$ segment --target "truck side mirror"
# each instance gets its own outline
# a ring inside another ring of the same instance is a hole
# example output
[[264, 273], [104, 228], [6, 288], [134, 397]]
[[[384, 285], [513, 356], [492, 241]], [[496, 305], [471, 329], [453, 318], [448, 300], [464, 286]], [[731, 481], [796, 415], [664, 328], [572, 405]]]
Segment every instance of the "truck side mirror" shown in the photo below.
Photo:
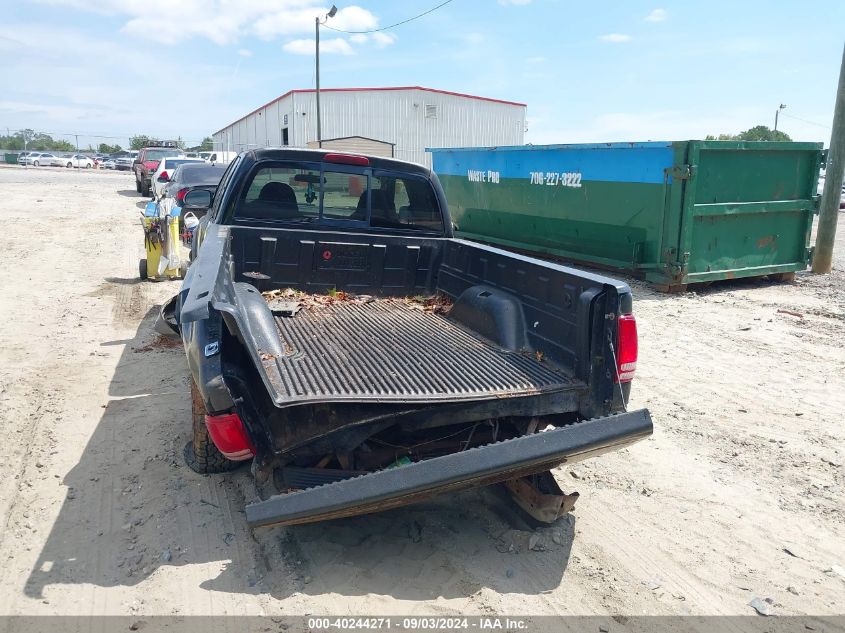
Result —
[[200, 189], [196, 189], [188, 192], [183, 199], [183, 207], [187, 208], [206, 209], [210, 207], [212, 200], [212, 195], [210, 191]]

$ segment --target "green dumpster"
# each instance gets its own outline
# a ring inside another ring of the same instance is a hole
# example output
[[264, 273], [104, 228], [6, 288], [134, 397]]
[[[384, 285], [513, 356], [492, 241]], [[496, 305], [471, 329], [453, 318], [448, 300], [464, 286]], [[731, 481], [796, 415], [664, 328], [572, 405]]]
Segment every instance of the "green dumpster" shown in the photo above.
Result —
[[809, 243], [812, 219], [818, 205], [817, 184], [823, 145], [819, 143], [709, 141], [659, 142], [432, 149], [434, 169], [442, 183], [458, 236], [543, 255], [620, 270], [645, 279], [666, 290], [681, 290], [688, 284], [717, 280], [768, 275], [788, 278], [807, 267], [811, 254]]
[[18, 154], [10, 153], [5, 153], [5, 163], [10, 164], [17, 164], [18, 156]]

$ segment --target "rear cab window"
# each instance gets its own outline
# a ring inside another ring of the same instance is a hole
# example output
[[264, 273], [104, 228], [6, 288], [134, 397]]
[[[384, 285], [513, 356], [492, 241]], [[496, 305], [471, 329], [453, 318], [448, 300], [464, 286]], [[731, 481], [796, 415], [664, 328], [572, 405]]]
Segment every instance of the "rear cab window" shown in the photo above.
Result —
[[177, 149], [145, 149], [143, 161], [159, 161], [164, 158], [178, 156], [182, 153]]
[[165, 169], [175, 169], [181, 165], [188, 164], [197, 164], [197, 161], [191, 159], [183, 158], [181, 159], [165, 159]]
[[426, 177], [359, 166], [328, 163], [264, 161], [254, 166], [237, 198], [228, 203], [227, 217], [240, 224], [295, 224], [303, 228], [323, 229], [328, 227], [341, 230], [370, 230], [390, 232], [419, 232], [444, 235], [443, 216], [434, 189]]

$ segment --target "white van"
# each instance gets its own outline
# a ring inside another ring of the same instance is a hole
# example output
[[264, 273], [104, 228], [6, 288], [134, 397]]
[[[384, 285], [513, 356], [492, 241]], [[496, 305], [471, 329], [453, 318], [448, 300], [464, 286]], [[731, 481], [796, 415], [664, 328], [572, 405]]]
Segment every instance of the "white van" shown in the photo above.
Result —
[[198, 153], [200, 158], [201, 158], [207, 162], [214, 164], [228, 164], [237, 156], [238, 152], [219, 150], [214, 150], [212, 151], [202, 151]]

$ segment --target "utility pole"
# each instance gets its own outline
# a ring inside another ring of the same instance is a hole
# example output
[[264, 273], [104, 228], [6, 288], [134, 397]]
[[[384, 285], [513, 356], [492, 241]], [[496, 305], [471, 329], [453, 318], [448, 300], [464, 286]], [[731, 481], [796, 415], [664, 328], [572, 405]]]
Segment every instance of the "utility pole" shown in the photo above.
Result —
[[79, 153], [78, 134], [73, 135], [75, 136], [76, 153], [78, 154]]
[[316, 120], [318, 148], [322, 148], [321, 123], [320, 92], [319, 43], [319, 34], [320, 18], [315, 16], [316, 68]]
[[319, 29], [321, 24], [326, 22], [329, 18], [334, 17], [337, 12], [337, 7], [333, 5], [321, 23], [320, 16], [315, 17], [316, 68], [316, 88], [315, 93], [316, 99], [317, 137], [318, 147], [322, 149], [321, 119], [320, 100], [320, 82], [319, 49]]
[[779, 112], [787, 107], [786, 106], [785, 104], [780, 104], [778, 108], [776, 110], [774, 127], [774, 131], [776, 132], [778, 127], [778, 122]]
[[827, 156], [825, 174], [825, 183], [822, 195], [815, 250], [813, 255], [812, 272], [817, 273], [829, 273], [832, 268], [832, 259], [843, 179], [845, 175], [845, 47], [843, 53], [833, 119], [831, 138]]

